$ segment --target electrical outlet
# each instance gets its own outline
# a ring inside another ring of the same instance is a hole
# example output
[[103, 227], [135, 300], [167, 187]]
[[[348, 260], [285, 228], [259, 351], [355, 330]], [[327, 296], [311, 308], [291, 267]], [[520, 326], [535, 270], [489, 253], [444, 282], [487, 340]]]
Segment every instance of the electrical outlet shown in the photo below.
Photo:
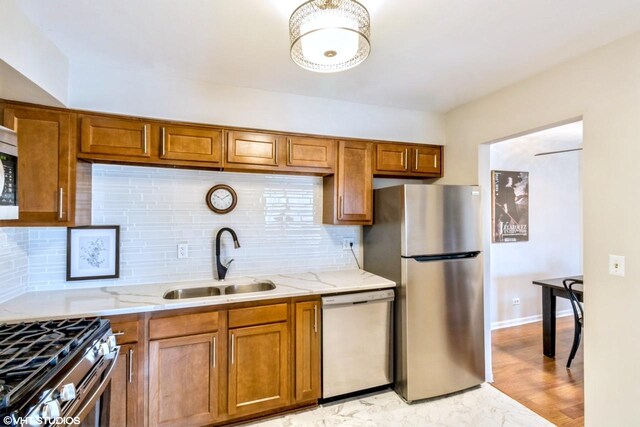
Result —
[[352, 238], [343, 238], [343, 250], [350, 250], [352, 245], [354, 245], [354, 239]]
[[618, 255], [609, 255], [609, 274], [612, 275], [625, 277], [625, 257]]
[[520, 305], [520, 298], [518, 297], [516, 297], [512, 299], [513, 306], [514, 305]]
[[177, 255], [178, 259], [182, 259], [190, 257], [189, 256], [189, 250], [188, 243], [178, 243], [177, 248]]

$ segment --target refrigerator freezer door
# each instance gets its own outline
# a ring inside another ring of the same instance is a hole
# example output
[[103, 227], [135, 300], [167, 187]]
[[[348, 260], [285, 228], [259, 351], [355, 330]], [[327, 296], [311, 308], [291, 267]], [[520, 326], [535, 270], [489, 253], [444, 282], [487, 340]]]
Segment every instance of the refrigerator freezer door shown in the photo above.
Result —
[[402, 256], [436, 255], [440, 254], [469, 252], [479, 250], [482, 245], [480, 229], [480, 187], [474, 186], [405, 185], [404, 216], [402, 247]]
[[476, 386], [484, 381], [484, 339], [482, 255], [478, 253], [476, 257], [457, 260], [433, 261], [421, 262], [415, 259], [402, 259], [403, 280], [397, 290], [396, 321], [397, 356], [396, 361], [396, 391], [408, 401], [439, 396]]

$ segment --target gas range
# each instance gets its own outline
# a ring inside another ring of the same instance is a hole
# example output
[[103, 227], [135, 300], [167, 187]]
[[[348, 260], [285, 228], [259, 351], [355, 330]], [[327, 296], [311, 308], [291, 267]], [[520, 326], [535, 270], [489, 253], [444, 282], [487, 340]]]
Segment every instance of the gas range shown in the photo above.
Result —
[[107, 319], [91, 318], [0, 325], [0, 425], [20, 426], [76, 425], [90, 414], [109, 384], [111, 372], [115, 364], [119, 350]]

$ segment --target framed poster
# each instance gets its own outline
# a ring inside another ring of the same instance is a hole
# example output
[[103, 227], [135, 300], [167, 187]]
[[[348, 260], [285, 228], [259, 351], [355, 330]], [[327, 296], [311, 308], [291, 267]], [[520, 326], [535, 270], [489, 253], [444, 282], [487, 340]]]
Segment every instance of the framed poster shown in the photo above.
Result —
[[529, 240], [529, 205], [528, 201], [529, 183], [529, 172], [502, 171], [492, 171], [492, 242], [496, 243], [501, 242], [520, 242]]
[[67, 229], [67, 281], [118, 278], [119, 274], [119, 266], [120, 226], [86, 226], [84, 227], [71, 227]]

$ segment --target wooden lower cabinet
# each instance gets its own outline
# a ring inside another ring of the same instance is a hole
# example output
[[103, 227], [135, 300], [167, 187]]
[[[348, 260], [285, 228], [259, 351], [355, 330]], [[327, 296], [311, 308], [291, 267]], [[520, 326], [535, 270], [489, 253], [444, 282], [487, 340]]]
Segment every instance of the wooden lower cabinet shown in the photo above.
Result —
[[229, 346], [228, 411], [231, 416], [244, 416], [286, 406], [290, 403], [289, 395], [290, 391], [289, 348], [289, 331], [287, 322], [233, 329], [229, 330]]
[[138, 406], [137, 402], [138, 398], [138, 349], [136, 344], [126, 344], [121, 346], [118, 358], [111, 381], [110, 396], [110, 402], [109, 425], [112, 427], [134, 427], [142, 424], [142, 420], [139, 416]]
[[217, 346], [220, 341], [218, 332], [150, 341], [149, 346], [149, 397], [148, 402], [149, 426], [200, 426], [215, 422], [218, 415], [218, 369]]
[[295, 366], [294, 370], [295, 386], [295, 398], [296, 402], [314, 401], [320, 398], [321, 394], [321, 325], [320, 318], [321, 314], [320, 305], [320, 300], [299, 302], [295, 303]]

